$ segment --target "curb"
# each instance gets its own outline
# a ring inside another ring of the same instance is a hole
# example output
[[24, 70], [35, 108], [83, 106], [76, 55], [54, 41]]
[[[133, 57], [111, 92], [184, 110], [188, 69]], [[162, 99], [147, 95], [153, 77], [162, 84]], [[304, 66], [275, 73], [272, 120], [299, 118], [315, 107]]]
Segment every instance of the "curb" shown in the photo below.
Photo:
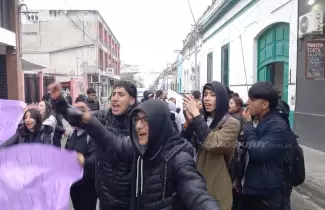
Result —
[[306, 196], [314, 203], [320, 207], [324, 209], [325, 209], [325, 199], [324, 201], [325, 195], [325, 189], [321, 185], [309, 180], [305, 180], [305, 182], [299, 186], [294, 188], [296, 191], [304, 196]]

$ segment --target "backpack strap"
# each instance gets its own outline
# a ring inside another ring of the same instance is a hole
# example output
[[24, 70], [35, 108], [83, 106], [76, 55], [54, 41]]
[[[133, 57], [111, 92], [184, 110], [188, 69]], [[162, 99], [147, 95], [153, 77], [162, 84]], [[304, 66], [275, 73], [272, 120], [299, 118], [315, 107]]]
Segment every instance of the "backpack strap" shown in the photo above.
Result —
[[88, 134], [87, 136], [87, 140], [86, 141], [88, 145], [90, 141], [90, 136]]
[[182, 138], [183, 143], [180, 145], [171, 150], [168, 154], [163, 156], [161, 160], [160, 169], [160, 176], [163, 183], [162, 200], [165, 199], [168, 187], [168, 179], [170, 171], [169, 168], [168, 164], [178, 152], [184, 148], [187, 144], [187, 140]]
[[161, 176], [163, 183], [163, 189], [162, 196], [162, 200], [165, 199], [167, 184], [167, 177], [168, 165], [168, 161], [164, 160], [163, 160], [160, 165], [160, 170]]

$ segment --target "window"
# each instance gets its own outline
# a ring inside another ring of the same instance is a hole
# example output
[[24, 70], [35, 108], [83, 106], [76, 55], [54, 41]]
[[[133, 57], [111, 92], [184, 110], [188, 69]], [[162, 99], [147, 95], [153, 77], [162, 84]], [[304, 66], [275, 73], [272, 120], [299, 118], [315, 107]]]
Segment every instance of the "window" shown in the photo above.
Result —
[[221, 49], [221, 83], [222, 83], [226, 86], [230, 85], [229, 84], [229, 42], [228, 44], [223, 46]]
[[10, 8], [9, 1], [7, 0], [0, 0], [0, 27], [2, 27], [6, 29], [10, 30], [10, 14], [9, 10]]
[[207, 56], [207, 82], [212, 82], [213, 78], [213, 52], [210, 52]]

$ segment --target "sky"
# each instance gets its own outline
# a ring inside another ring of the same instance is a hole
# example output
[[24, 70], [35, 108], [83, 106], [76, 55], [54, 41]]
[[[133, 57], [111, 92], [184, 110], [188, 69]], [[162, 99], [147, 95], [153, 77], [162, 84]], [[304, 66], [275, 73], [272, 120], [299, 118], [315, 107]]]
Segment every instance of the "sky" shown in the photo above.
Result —
[[[128, 64], [140, 65], [141, 71], [160, 71], [167, 66], [167, 63], [172, 63], [176, 60], [177, 54], [173, 51], [182, 49], [182, 41], [190, 31], [194, 23], [188, 4], [187, 0], [24, 0], [23, 2], [27, 5], [29, 9], [81, 9], [98, 10], [101, 14], [112, 31], [117, 38], [121, 45], [121, 62]], [[189, 0], [195, 17], [197, 20], [212, 2], [212, 0]]]

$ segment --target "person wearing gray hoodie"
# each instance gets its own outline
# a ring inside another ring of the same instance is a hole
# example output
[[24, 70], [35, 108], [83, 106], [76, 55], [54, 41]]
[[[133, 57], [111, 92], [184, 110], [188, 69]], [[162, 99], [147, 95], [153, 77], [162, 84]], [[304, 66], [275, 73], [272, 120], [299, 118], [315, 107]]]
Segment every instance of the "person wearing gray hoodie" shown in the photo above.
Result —
[[178, 131], [179, 133], [182, 132], [182, 122], [181, 117], [176, 111], [177, 108], [175, 104], [171, 101], [167, 101], [168, 107], [171, 113], [173, 113], [175, 116], [175, 122], [177, 126]]

